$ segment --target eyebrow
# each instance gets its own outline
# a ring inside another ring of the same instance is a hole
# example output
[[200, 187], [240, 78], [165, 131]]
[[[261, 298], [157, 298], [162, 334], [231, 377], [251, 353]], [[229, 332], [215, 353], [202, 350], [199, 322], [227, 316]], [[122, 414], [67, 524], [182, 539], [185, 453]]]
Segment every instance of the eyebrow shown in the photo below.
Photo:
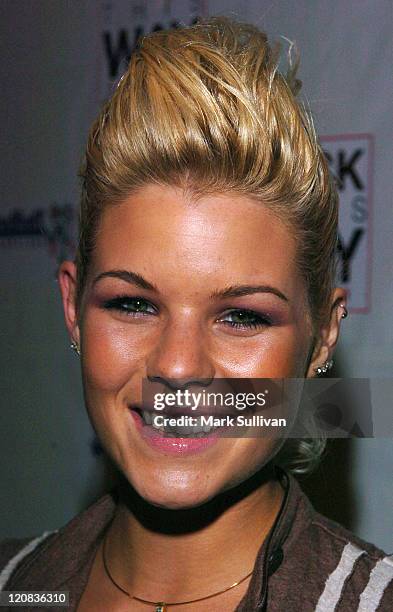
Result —
[[93, 285], [100, 281], [101, 279], [106, 278], [116, 278], [137, 286], [143, 289], [158, 292], [157, 288], [153, 284], [149, 282], [142, 276], [140, 274], [125, 270], [111, 270], [104, 272], [100, 273], [93, 281]]
[[[219, 298], [238, 297], [260, 293], [268, 293], [276, 295], [280, 299], [288, 303], [289, 303], [288, 297], [278, 289], [269, 285], [242, 285], [232, 286], [232, 285], [222, 290], [215, 292], [211, 295], [211, 298]], [[93, 285], [95, 284], [104, 278], [115, 278], [119, 279], [143, 289], [152, 291], [158, 294], [158, 289], [141, 275], [137, 273], [126, 270], [110, 270], [99, 274], [93, 281]]]
[[288, 297], [278, 289], [272, 286], [268, 285], [241, 285], [237, 286], [230, 286], [221, 291], [214, 293], [212, 297], [219, 297], [223, 298], [232, 297], [237, 297], [255, 294], [258, 293], [268, 293], [276, 295], [277, 297], [286, 302], [289, 303]]

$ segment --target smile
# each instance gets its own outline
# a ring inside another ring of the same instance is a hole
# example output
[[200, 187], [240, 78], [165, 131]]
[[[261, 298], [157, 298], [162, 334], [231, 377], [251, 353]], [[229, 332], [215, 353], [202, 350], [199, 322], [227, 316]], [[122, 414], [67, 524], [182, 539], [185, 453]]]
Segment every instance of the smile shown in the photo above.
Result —
[[139, 415], [143, 422], [144, 426], [153, 429], [157, 434], [170, 438], [202, 438], [215, 433], [225, 424], [224, 422], [228, 417], [215, 418], [211, 415], [207, 415], [173, 414], [169, 416], [156, 412], [135, 408], [131, 408]]
[[143, 410], [138, 407], [130, 406], [129, 410], [136, 429], [143, 441], [151, 448], [166, 455], [185, 456], [199, 454], [216, 445], [220, 439], [224, 428], [214, 424], [210, 425], [204, 420], [209, 418], [207, 414], [198, 416], [179, 414], [170, 416], [161, 414], [148, 410]]

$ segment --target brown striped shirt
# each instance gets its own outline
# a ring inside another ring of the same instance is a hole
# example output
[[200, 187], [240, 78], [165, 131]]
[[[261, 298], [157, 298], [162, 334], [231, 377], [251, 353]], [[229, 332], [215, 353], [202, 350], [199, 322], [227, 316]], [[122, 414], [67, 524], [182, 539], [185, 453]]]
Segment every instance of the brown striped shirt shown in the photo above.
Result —
[[[393, 556], [362, 540], [338, 524], [317, 513], [293, 476], [280, 469], [279, 474], [284, 481], [286, 492], [280, 512], [270, 533], [260, 548], [247, 592], [235, 612], [393, 612]], [[0, 589], [9, 591], [26, 590], [67, 590], [70, 594], [70, 609], [75, 610], [85, 588], [97, 548], [114, 514], [116, 504], [114, 494], [107, 494], [60, 529], [31, 540], [6, 540], [0, 546]]]

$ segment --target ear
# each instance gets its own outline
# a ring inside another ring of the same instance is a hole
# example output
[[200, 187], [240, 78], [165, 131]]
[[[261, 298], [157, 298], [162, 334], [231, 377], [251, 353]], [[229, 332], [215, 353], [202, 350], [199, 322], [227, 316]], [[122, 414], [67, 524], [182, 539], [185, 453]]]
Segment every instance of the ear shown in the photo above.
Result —
[[64, 261], [60, 266], [58, 272], [58, 279], [62, 300], [66, 326], [71, 339], [77, 343], [80, 347], [80, 332], [78, 322], [76, 304], [77, 273], [77, 269], [75, 263], [71, 261]]
[[341, 288], [335, 288], [332, 293], [330, 315], [328, 322], [320, 329], [319, 334], [308, 369], [306, 377], [308, 378], [316, 376], [315, 369], [323, 364], [327, 361], [332, 359], [333, 353], [339, 337], [340, 328], [343, 315], [346, 311], [347, 303], [347, 293], [345, 289]]

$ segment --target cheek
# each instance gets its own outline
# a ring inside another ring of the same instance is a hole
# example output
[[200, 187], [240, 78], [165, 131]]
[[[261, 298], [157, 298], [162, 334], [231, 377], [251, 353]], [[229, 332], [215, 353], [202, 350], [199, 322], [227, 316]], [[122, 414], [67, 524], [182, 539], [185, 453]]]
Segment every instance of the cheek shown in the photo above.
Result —
[[114, 320], [108, 322], [108, 317], [94, 312], [87, 312], [83, 322], [82, 337], [82, 360], [84, 377], [88, 386], [110, 392], [118, 390], [128, 383], [131, 376], [143, 366], [147, 344], [145, 335], [139, 333], [137, 328], [131, 335], [127, 324], [121, 324]]
[[303, 364], [304, 364], [308, 346], [306, 337], [294, 324], [277, 328], [273, 328], [264, 334], [257, 335], [254, 339], [250, 339], [240, 349], [238, 343], [229, 344], [221, 354], [225, 356], [225, 363], [221, 361], [225, 376], [259, 378], [272, 378], [303, 377]]

